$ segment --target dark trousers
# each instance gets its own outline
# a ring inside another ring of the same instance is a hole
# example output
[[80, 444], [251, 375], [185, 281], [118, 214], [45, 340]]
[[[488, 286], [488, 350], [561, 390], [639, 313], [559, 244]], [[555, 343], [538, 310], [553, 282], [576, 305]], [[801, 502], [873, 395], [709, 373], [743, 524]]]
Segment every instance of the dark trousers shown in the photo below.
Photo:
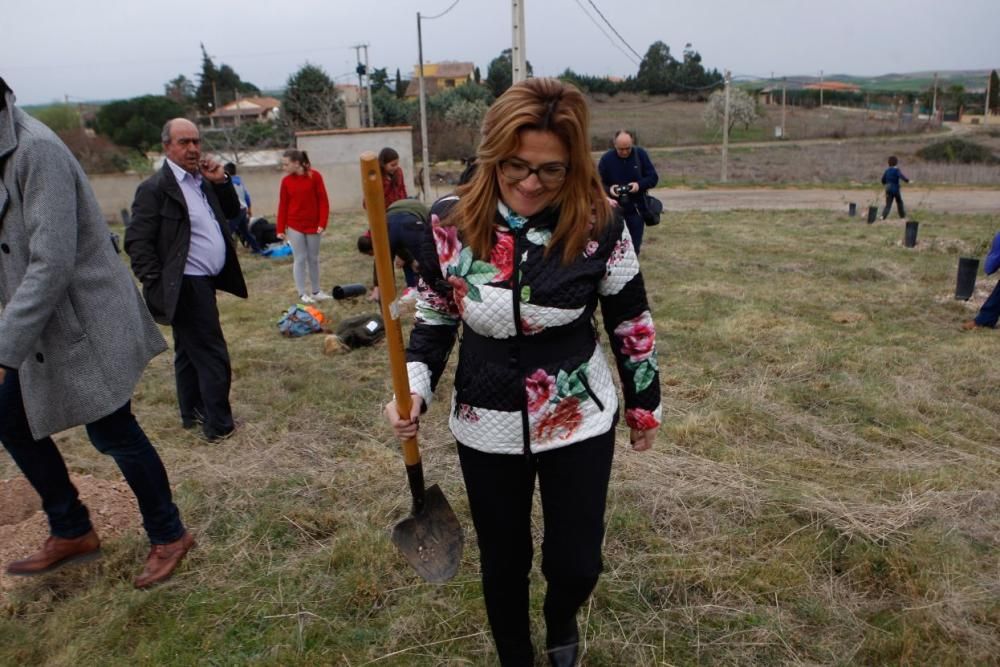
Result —
[[235, 234], [236, 238], [244, 247], [249, 247], [254, 253], [259, 253], [261, 249], [254, 236], [249, 233], [249, 219], [247, 209], [242, 209], [240, 215], [228, 221], [228, 223], [231, 235]]
[[632, 241], [634, 249], [638, 256], [644, 235], [645, 223], [641, 213], [637, 208], [631, 212], [625, 214], [626, 225], [629, 231]]
[[458, 443], [458, 450], [480, 552], [483, 590], [487, 613], [500, 660], [505, 667], [533, 664], [529, 614], [529, 574], [532, 563], [531, 509], [536, 475], [539, 483], [544, 523], [542, 551], [542, 570], [547, 582], [544, 611], [548, 636], [562, 637], [574, 626], [577, 611], [590, 595], [602, 570], [601, 549], [604, 532], [604, 513], [614, 447], [614, 429], [607, 433], [575, 444], [534, 455], [487, 454]]
[[201, 420], [206, 437], [216, 437], [230, 433], [235, 428], [229, 398], [231, 382], [231, 367], [227, 346], [219, 320], [214, 279], [210, 277], [184, 275], [175, 315], [172, 325], [175, 350], [175, 377], [181, 418], [186, 424]]
[[424, 231], [424, 225], [411, 214], [403, 213], [392, 213], [388, 219], [388, 230], [390, 246], [395, 256], [400, 257], [404, 262], [403, 271], [406, 287], [417, 287], [417, 275], [412, 266], [413, 258], [419, 257]]
[[995, 327], [1000, 319], [1000, 282], [998, 282], [990, 295], [981, 307], [975, 319], [976, 325], [987, 327]]
[[[92, 529], [87, 508], [80, 502], [77, 490], [71, 482], [63, 459], [51, 437], [36, 440], [32, 437], [25, 412], [17, 372], [8, 370], [0, 387], [0, 440], [42, 500], [52, 535], [69, 539], [79, 537]], [[137, 499], [146, 532], [152, 544], [168, 543], [180, 538], [184, 531], [177, 508], [173, 502], [167, 475], [160, 458], [130, 410], [130, 401], [111, 414], [85, 426], [87, 433], [96, 450], [113, 457]]]
[[900, 192], [886, 192], [885, 198], [886, 203], [881, 216], [884, 220], [888, 216], [892, 209], [893, 201], [896, 201], [898, 214], [900, 218], [905, 217], [905, 210], [903, 201]]

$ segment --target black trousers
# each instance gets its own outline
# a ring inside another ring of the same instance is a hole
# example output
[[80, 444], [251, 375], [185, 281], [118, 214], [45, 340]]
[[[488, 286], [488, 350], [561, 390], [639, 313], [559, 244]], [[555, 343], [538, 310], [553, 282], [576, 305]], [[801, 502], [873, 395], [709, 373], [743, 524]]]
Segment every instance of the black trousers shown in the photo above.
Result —
[[905, 217], [905, 210], [903, 201], [899, 192], [892, 193], [886, 191], [885, 198], [886, 203], [881, 216], [883, 219], [887, 218], [892, 209], [893, 202], [895, 201], [897, 205], [898, 214], [900, 218]]
[[205, 435], [210, 438], [228, 434], [233, 430], [234, 424], [229, 398], [231, 382], [231, 368], [230, 359], [219, 318], [213, 277], [184, 275], [175, 315], [172, 325], [175, 350], [174, 368], [181, 419], [186, 423], [202, 421]]
[[483, 590], [487, 613], [500, 660], [505, 667], [533, 665], [529, 612], [529, 574], [532, 563], [531, 511], [536, 475], [539, 483], [544, 523], [542, 551], [542, 571], [548, 584], [543, 608], [549, 638], [560, 638], [575, 626], [576, 613], [592, 592], [602, 568], [601, 549], [604, 533], [604, 514], [614, 448], [614, 428], [607, 433], [572, 445], [533, 455], [487, 454], [459, 443], [458, 450], [480, 552]]

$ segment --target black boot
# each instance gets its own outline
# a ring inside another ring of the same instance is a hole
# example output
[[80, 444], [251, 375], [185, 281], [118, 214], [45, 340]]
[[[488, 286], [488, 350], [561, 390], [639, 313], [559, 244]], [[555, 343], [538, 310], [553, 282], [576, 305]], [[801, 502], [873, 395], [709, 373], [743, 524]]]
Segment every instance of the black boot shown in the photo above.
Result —
[[550, 664], [554, 667], [574, 667], [577, 663], [579, 652], [579, 631], [574, 617], [569, 623], [559, 624], [556, 628], [550, 623], [547, 628], [546, 650]]

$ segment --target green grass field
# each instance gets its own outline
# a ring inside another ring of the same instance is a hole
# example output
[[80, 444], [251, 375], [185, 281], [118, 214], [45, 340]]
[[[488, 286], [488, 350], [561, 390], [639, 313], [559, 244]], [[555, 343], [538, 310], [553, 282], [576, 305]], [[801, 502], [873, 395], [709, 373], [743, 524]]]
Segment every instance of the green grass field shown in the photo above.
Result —
[[[957, 330], [975, 308], [952, 298], [958, 257], [995, 232], [998, 217], [922, 215], [919, 247], [902, 248], [902, 227], [823, 212], [671, 213], [647, 235], [642, 264], [659, 333], [666, 424], [653, 452], [632, 453], [623, 431], [611, 481], [604, 577], [581, 615], [586, 665], [1000, 665], [1000, 398], [996, 332]], [[234, 364], [234, 407], [244, 426], [236, 438], [206, 446], [178, 425], [169, 353], [153, 361], [134, 399], [135, 410], [166, 461], [184, 517], [201, 542], [172, 581], [146, 594], [130, 587], [146, 547], [139, 531], [106, 543], [104, 561], [22, 583], [0, 602], [0, 665], [495, 665], [478, 580], [478, 556], [451, 437], [446, 428], [448, 384], [422, 424], [422, 443], [428, 480], [441, 484], [467, 531], [467, 548], [457, 578], [445, 585], [425, 585], [388, 542], [389, 529], [410, 510], [401, 456], [379, 412], [391, 393], [386, 351], [376, 347], [333, 358], [321, 355], [321, 336], [290, 340], [279, 337], [273, 323], [294, 297], [290, 265], [242, 256], [253, 300], [219, 302]], [[352, 248], [363, 217], [338, 216], [323, 243], [324, 284], [366, 282], [371, 265]], [[73, 471], [115, 479], [118, 471], [75, 430], [62, 445]], [[542, 644], [541, 579], [536, 566], [533, 606], [537, 644]], [[326, 309], [334, 319], [372, 309], [358, 302]], [[16, 475], [9, 458], [0, 458], [0, 479]], [[978, 304], [994, 283], [980, 276]]]

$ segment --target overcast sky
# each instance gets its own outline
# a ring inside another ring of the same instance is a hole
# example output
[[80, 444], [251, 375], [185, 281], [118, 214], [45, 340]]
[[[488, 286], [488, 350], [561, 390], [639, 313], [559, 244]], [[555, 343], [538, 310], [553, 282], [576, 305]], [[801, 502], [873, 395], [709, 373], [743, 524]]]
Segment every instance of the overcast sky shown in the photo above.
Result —
[[[46, 103], [69, 96], [70, 101], [112, 99], [163, 93], [163, 84], [181, 73], [196, 81], [201, 62], [199, 42], [203, 42], [216, 64], [229, 63], [243, 79], [265, 89], [282, 87], [288, 76], [307, 61], [322, 67], [340, 82], [356, 82], [354, 44], [367, 43], [371, 67], [387, 67], [392, 77], [398, 67], [406, 79], [417, 60], [416, 12], [429, 17], [446, 11], [454, 0], [174, 0], [168, 3], [145, 0], [4, 0], [0, 21], [0, 71], [23, 104]], [[525, 0], [527, 55], [536, 75], [557, 75], [567, 67], [584, 74], [626, 76], [637, 72], [639, 58], [656, 39], [664, 41], [678, 59], [687, 42], [700, 53], [707, 68], [731, 69], [735, 75], [778, 76], [833, 74], [875, 75], [884, 73], [1000, 67], [1000, 0], [538, 0]], [[461, 0], [442, 17], [423, 22], [424, 61], [465, 60], [480, 66], [484, 78], [489, 62], [511, 43], [511, 0]], [[595, 5], [628, 45], [622, 43], [595, 11]]]

